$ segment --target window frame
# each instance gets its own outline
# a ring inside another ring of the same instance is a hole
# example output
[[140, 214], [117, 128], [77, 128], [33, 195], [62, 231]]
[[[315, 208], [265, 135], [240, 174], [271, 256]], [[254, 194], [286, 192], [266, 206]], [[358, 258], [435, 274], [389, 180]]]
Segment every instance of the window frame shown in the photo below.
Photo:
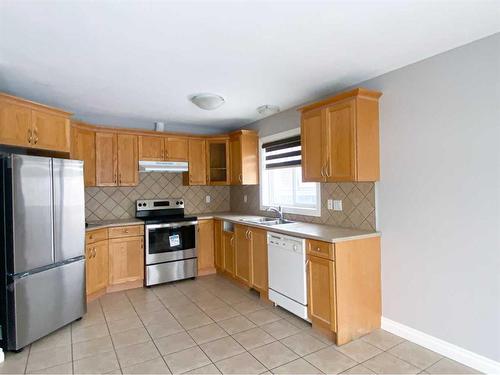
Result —
[[[300, 127], [260, 138], [259, 139], [259, 181], [261, 182], [259, 188], [259, 195], [260, 210], [265, 211], [270, 207], [274, 207], [276, 206], [264, 205], [264, 192], [265, 184], [268, 180], [264, 178], [265, 166], [265, 152], [263, 152], [262, 145], [265, 143], [274, 141], [298, 135], [300, 135]], [[310, 208], [286, 206], [282, 206], [283, 213], [295, 214], [307, 216], [320, 217], [321, 215], [321, 184], [316, 181], [316, 208], [312, 209]]]

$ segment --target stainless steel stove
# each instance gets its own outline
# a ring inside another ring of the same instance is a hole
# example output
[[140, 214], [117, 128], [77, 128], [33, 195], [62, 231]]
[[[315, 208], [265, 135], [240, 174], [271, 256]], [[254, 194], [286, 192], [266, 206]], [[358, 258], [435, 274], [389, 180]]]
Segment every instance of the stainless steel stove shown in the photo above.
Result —
[[176, 199], [136, 200], [136, 217], [145, 221], [145, 286], [149, 286], [189, 278], [197, 277], [197, 244], [198, 222], [196, 217], [185, 217], [184, 212], [184, 201], [181, 197]]

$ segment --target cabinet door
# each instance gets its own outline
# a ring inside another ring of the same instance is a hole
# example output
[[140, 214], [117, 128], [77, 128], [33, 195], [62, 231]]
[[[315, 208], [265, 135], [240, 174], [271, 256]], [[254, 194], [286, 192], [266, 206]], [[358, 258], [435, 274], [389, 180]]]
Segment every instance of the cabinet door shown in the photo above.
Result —
[[163, 161], [165, 157], [164, 148], [164, 137], [148, 136], [139, 136], [138, 142], [139, 154], [139, 160], [152, 161]]
[[108, 240], [103, 240], [87, 246], [86, 249], [86, 281], [87, 295], [89, 295], [104, 289], [108, 286]]
[[249, 233], [249, 229], [245, 226], [235, 225], [235, 276], [246, 284], [250, 285], [250, 258], [252, 242]]
[[308, 314], [311, 319], [316, 321], [326, 328], [331, 328], [335, 319], [333, 305], [334, 307], [334, 262], [330, 260], [313, 256], [308, 256]]
[[241, 179], [243, 185], [254, 185], [258, 184], [259, 180], [259, 167], [258, 144], [258, 136], [252, 133], [250, 134], [243, 134], [241, 137]]
[[241, 185], [243, 181], [242, 170], [242, 163], [241, 138], [238, 136], [231, 138], [230, 143], [230, 153], [231, 159], [230, 157], [231, 162], [230, 175], [231, 176], [230, 180], [231, 185]]
[[261, 292], [266, 293], [268, 292], [268, 263], [267, 240], [267, 231], [260, 229], [253, 228], [249, 230], [252, 242], [251, 263], [251, 283], [254, 288]]
[[187, 172], [188, 178], [187, 185], [206, 185], [206, 147], [205, 140], [201, 139], [189, 139], [189, 171]]
[[211, 219], [209, 220], [200, 220], [198, 224], [198, 237], [197, 241], [198, 257], [198, 275], [213, 273], [214, 269], [214, 223]]
[[68, 152], [70, 151], [70, 123], [68, 118], [34, 110], [32, 110], [32, 121], [33, 139], [32, 144], [35, 148], [55, 151]]
[[165, 159], [169, 161], [188, 161], [188, 139], [180, 137], [169, 137], [165, 139]]
[[101, 133], [97, 132], [95, 138], [96, 136], [96, 186], [117, 186], [117, 136], [113, 133]]
[[302, 168], [302, 180], [305, 182], [319, 182], [325, 180], [324, 162], [324, 158], [323, 154], [325, 151], [323, 135], [322, 114], [321, 110], [312, 110], [302, 114], [301, 128]]
[[31, 129], [31, 110], [28, 108], [4, 101], [0, 101], [0, 144], [27, 147], [31, 147], [32, 136]]
[[327, 179], [332, 182], [339, 181], [356, 181], [356, 153], [355, 130], [355, 100], [346, 102], [331, 106], [326, 109], [325, 123], [326, 125], [326, 138], [328, 141], [328, 150], [325, 154], [327, 155], [326, 168]]
[[229, 168], [230, 161], [229, 152], [229, 140], [207, 140], [207, 167], [208, 185], [226, 185], [230, 183]]
[[72, 127], [72, 135], [71, 158], [84, 161], [84, 180], [85, 186], [95, 186], [96, 182], [95, 138], [95, 132], [91, 130]]
[[131, 135], [119, 134], [117, 137], [117, 154], [118, 176], [118, 186], [136, 186], [139, 180], [138, 169], [138, 153], [137, 136]]
[[214, 249], [215, 247], [214, 253], [214, 257], [215, 267], [220, 270], [224, 270], [224, 254], [223, 250], [222, 227], [222, 220], [214, 220]]
[[120, 284], [126, 282], [135, 281], [143, 279], [144, 271], [144, 263], [143, 237], [128, 237], [124, 238], [109, 240], [109, 284], [112, 285]]
[[224, 270], [232, 276], [234, 276], [235, 265], [234, 244], [234, 234], [227, 232], [223, 232], [223, 239], [224, 261]]

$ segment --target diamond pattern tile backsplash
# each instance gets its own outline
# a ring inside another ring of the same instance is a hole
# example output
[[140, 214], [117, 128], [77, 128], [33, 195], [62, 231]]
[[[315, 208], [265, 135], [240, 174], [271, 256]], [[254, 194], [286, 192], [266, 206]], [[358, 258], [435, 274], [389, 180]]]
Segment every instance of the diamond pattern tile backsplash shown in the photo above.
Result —
[[[183, 186], [181, 173], [140, 173], [140, 183], [134, 187], [90, 187], [85, 189], [86, 209], [86, 221], [107, 220], [135, 217], [135, 199], [180, 198], [184, 198], [186, 214], [230, 211], [230, 187], [226, 186]], [[205, 198], [209, 194], [211, 203], [205, 203]]]
[[[361, 183], [321, 183], [321, 199], [322, 203], [321, 216], [317, 217], [300, 215], [285, 214], [285, 217], [291, 220], [332, 225], [348, 228], [352, 228], [368, 230], [375, 230], [376, 226], [375, 219], [375, 194], [374, 183], [370, 182], [365, 182]], [[259, 186], [231, 186], [231, 211], [259, 215], [274, 215], [274, 213], [260, 211]], [[327, 199], [342, 200], [343, 210], [339, 211], [327, 210]], [[247, 203], [244, 202], [244, 195], [247, 194]]]

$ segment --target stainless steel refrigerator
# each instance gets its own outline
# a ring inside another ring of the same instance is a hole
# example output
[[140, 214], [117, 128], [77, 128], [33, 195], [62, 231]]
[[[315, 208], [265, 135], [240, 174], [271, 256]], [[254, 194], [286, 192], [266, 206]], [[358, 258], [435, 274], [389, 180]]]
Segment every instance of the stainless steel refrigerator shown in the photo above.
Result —
[[38, 339], [83, 316], [86, 312], [84, 240], [85, 236], [83, 163], [82, 161], [12, 154], [0, 154], [1, 182], [1, 242], [3, 247], [1, 256], [2, 284], [0, 297], [2, 334], [2, 346], [8, 350], [18, 350]]

